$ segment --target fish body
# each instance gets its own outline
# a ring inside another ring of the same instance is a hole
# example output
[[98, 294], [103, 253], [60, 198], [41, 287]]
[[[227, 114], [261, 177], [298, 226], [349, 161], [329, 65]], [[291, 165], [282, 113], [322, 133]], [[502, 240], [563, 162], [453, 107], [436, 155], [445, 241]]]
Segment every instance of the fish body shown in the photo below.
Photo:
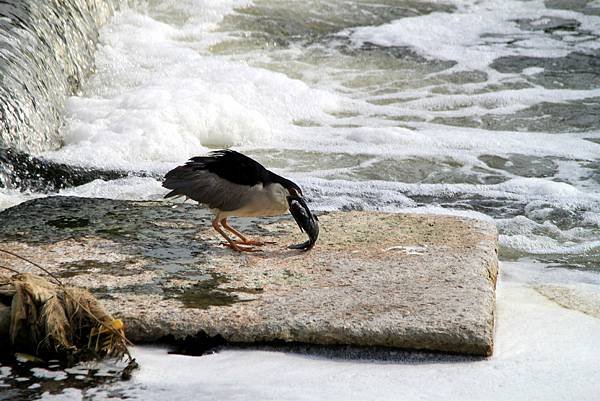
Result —
[[301, 231], [306, 233], [309, 238], [306, 242], [298, 244], [292, 244], [287, 247], [291, 249], [310, 250], [315, 244], [319, 234], [319, 229], [318, 218], [310, 210], [304, 199], [300, 196], [290, 196], [287, 198], [290, 211]]

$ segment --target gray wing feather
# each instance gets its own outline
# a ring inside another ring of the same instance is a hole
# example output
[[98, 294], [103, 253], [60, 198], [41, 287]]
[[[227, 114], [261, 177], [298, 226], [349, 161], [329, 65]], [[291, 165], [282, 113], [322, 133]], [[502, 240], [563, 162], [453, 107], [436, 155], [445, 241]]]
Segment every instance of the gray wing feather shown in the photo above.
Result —
[[224, 211], [231, 211], [239, 209], [250, 202], [252, 194], [248, 186], [231, 183], [215, 174], [205, 170], [195, 170], [186, 166], [180, 166], [169, 172], [165, 178], [163, 187], [173, 190], [164, 197], [182, 196], [182, 195], [207, 205], [210, 209], [218, 209]]

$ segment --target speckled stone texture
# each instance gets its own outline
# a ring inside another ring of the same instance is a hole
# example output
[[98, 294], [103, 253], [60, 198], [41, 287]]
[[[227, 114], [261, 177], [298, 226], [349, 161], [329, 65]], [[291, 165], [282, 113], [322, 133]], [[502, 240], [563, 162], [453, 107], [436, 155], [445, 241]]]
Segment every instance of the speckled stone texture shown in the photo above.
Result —
[[[338, 212], [319, 215], [321, 234], [315, 248], [308, 252], [287, 249], [287, 245], [306, 240], [290, 216], [265, 219], [231, 219], [230, 223], [254, 238], [277, 242], [263, 247], [263, 252], [238, 254], [222, 246], [220, 237], [210, 227], [211, 214], [195, 205], [60, 197], [53, 197], [30, 201], [0, 213], [0, 246], [36, 261], [57, 274], [65, 283], [89, 288], [113, 314], [125, 319], [128, 337], [136, 341], [152, 342], [169, 335], [177, 339], [203, 332], [210, 336], [219, 335], [231, 343], [268, 342], [278, 340], [317, 344], [339, 344], [394, 347], [490, 356], [493, 349], [495, 290], [497, 271], [497, 230], [492, 223], [458, 217], [418, 214], [392, 214], [368, 212]], [[1, 255], [2, 264], [23, 269], [26, 265]]]

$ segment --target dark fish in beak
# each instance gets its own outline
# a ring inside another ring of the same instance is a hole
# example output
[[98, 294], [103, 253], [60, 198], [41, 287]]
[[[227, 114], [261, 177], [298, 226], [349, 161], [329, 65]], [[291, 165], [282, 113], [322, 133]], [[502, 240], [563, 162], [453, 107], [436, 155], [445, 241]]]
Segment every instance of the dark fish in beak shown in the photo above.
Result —
[[288, 200], [289, 209], [299, 227], [302, 232], [306, 232], [309, 238], [306, 242], [299, 244], [292, 244], [287, 247], [291, 249], [310, 250], [316, 242], [319, 232], [318, 217], [312, 213], [308, 207], [304, 199], [300, 196], [290, 196], [286, 199]]

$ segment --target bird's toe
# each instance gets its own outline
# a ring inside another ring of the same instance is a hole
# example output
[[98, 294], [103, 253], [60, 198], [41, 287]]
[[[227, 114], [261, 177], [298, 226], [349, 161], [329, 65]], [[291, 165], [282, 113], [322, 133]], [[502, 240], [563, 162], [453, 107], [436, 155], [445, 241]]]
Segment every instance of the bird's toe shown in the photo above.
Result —
[[253, 248], [247, 243], [238, 242], [235, 242], [231, 243], [223, 243], [221, 244], [239, 252], [262, 252], [260, 251], [262, 250]]
[[249, 245], [262, 246], [270, 244], [275, 244], [275, 242], [273, 241], [266, 241], [252, 240], [248, 240], [244, 242], [240, 242], [240, 244], [245, 245]]

